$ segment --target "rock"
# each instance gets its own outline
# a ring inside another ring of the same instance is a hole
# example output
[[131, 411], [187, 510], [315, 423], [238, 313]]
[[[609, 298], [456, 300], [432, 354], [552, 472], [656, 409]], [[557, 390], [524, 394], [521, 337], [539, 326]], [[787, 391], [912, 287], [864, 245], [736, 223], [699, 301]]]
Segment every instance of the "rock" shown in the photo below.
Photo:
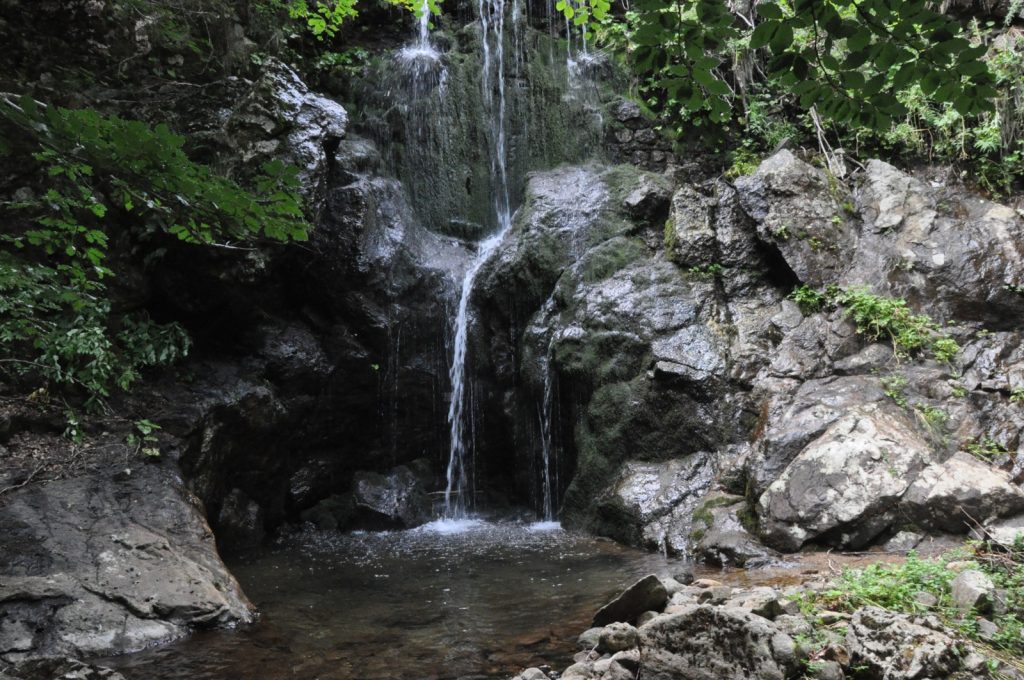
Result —
[[58, 678], [65, 680], [125, 680], [123, 675], [108, 668], [91, 664], [75, 659], [67, 657], [62, 657], [33, 660], [16, 664], [10, 676], [2, 675], [4, 670], [0, 669], [0, 678], [11, 678], [15, 680], [54, 680]]
[[825, 660], [823, 661], [817, 661], [809, 663], [810, 677], [822, 680], [843, 680], [846, 676], [842, 666], [838, 663], [834, 661]]
[[0, 627], [0, 645], [19, 658], [122, 654], [180, 637], [193, 629], [252, 621], [250, 606], [216, 553], [213, 538], [195, 500], [174, 473], [156, 465], [144, 465], [119, 482], [103, 471], [26, 487], [8, 496], [0, 511], [0, 621], [20, 624]]
[[885, 543], [885, 548], [886, 552], [899, 553], [905, 554], [917, 547], [924, 539], [923, 535], [919, 533], [910, 531], [900, 531]]
[[650, 621], [656, 617], [660, 615], [660, 612], [650, 610], [641, 614], [637, 619], [637, 626], [641, 626]]
[[644, 577], [630, 586], [612, 601], [602, 607], [593, 617], [593, 626], [605, 626], [614, 622], [626, 622], [635, 621], [644, 611], [663, 609], [669, 598], [665, 585], [653, 574]]
[[354, 477], [352, 495], [359, 524], [367, 528], [411, 528], [428, 522], [431, 517], [431, 509], [422, 478], [405, 466], [398, 466], [385, 475], [372, 472], [357, 473]]
[[982, 572], [974, 569], [968, 569], [959, 573], [950, 583], [951, 597], [956, 606], [963, 612], [975, 611], [980, 614], [990, 613], [993, 609], [995, 597], [995, 586], [991, 579]]
[[318, 205], [324, 194], [328, 166], [327, 149], [331, 142], [344, 138], [348, 124], [348, 114], [340, 104], [311, 92], [295, 71], [275, 58], [265, 60], [262, 73], [249, 94], [241, 100], [231, 114], [225, 126], [226, 133], [243, 164], [256, 167], [269, 160], [280, 158], [299, 168], [300, 187], [314, 206]]
[[697, 560], [725, 566], [734, 565], [740, 567], [762, 565], [778, 557], [778, 553], [763, 545], [744, 525], [744, 520], [754, 519], [748, 509], [746, 499], [741, 496], [714, 494], [705, 499], [694, 512], [691, 536], [696, 542], [691, 551]]
[[921, 526], [948, 533], [966, 533], [970, 526], [971, 519], [984, 522], [1024, 512], [1024, 491], [1011, 482], [1009, 474], [1005, 471], [996, 469], [965, 452], [958, 452], [943, 463], [934, 463], [923, 470], [901, 499], [900, 511], [911, 521]]
[[334, 494], [322, 500], [312, 507], [303, 511], [300, 515], [301, 521], [312, 523], [317, 529], [329, 531], [343, 530], [349, 527], [356, 514], [355, 504], [351, 494]]
[[867, 163], [863, 182], [855, 193], [856, 205], [864, 223], [856, 248], [844, 251], [855, 255], [849, 271], [840, 281], [873, 285], [877, 293], [906, 299], [914, 306], [927, 307], [929, 314], [939, 318], [956, 318], [983, 322], [988, 329], [1006, 329], [1008, 320], [1024, 312], [1024, 297], [1013, 293], [1006, 285], [1024, 280], [1024, 222], [1012, 208], [957, 191], [936, 189], [882, 161], [872, 160]]
[[890, 612], [874, 607], [865, 607], [854, 614], [847, 631], [847, 641], [853, 665], [864, 665], [874, 677], [889, 678], [894, 680], [924, 678], [948, 678], [959, 669], [963, 652], [958, 642], [945, 633], [934, 617], [915, 617]]
[[635, 219], [653, 221], [662, 224], [668, 211], [671, 193], [669, 183], [660, 175], [646, 174], [641, 176], [640, 184], [627, 193], [623, 201], [623, 206], [628, 214]]
[[919, 605], [925, 608], [931, 608], [937, 606], [939, 601], [937, 597], [933, 594], [928, 592], [923, 591], [915, 594], [914, 601]]
[[521, 680], [549, 680], [548, 675], [539, 669], [537, 668], [528, 668], [517, 676]]
[[770, 621], [741, 609], [703, 605], [692, 605], [675, 614], [660, 617], [640, 628], [641, 662], [645, 678], [660, 680], [683, 678], [705, 679], [749, 677], [749, 669], [757, 669], [757, 677], [767, 680], [782, 680], [796, 671], [799, 663], [797, 646], [791, 637], [780, 630]]
[[856, 230], [842, 204], [845, 191], [823, 171], [800, 160], [789, 150], [782, 150], [765, 159], [753, 174], [737, 179], [735, 183], [741, 205], [756, 223], [759, 237], [779, 250], [790, 268], [802, 282], [818, 288], [835, 282], [849, 263], [849, 256], [856, 244]]
[[976, 621], [977, 631], [982, 640], [991, 641], [998, 635], [1000, 628], [993, 622], [983, 618], [981, 618]]
[[698, 503], [701, 492], [710, 484], [713, 474], [709, 455], [696, 454], [687, 458], [671, 460], [659, 463], [628, 462], [620, 470], [613, 485], [598, 501], [597, 510], [603, 521], [595, 527], [598, 532], [629, 543], [676, 553], [685, 553], [690, 543], [693, 509]]
[[577, 648], [584, 650], [592, 650], [597, 648], [604, 628], [603, 626], [596, 626], [586, 630], [577, 637]]
[[594, 677], [593, 671], [593, 667], [591, 663], [575, 663], [567, 668], [560, 676], [560, 680], [589, 680]]
[[637, 629], [628, 623], [616, 622], [607, 625], [603, 628], [600, 637], [598, 648], [601, 652], [613, 654], [617, 652], [634, 648], [637, 643]]
[[931, 455], [931, 447], [903, 418], [876, 407], [864, 407], [843, 417], [803, 450], [759, 499], [760, 527], [765, 540], [783, 550], [797, 550], [808, 540], [822, 538], [837, 546], [857, 549], [865, 546], [895, 520], [895, 510], [902, 495], [916, 476], [927, 464]]
[[1019, 549], [1017, 546], [1024, 543], [1024, 514], [1000, 521], [991, 521], [984, 524], [985, 537], [1007, 549]]
[[263, 513], [259, 505], [249, 498], [240, 490], [235, 488], [225, 498], [217, 517], [217, 538], [220, 545], [234, 549], [238, 549], [257, 546], [263, 539], [265, 534]]
[[757, 615], [772, 620], [783, 613], [780, 601], [781, 597], [778, 591], [771, 587], [759, 586], [747, 590], [743, 590], [724, 599], [725, 606], [748, 610]]

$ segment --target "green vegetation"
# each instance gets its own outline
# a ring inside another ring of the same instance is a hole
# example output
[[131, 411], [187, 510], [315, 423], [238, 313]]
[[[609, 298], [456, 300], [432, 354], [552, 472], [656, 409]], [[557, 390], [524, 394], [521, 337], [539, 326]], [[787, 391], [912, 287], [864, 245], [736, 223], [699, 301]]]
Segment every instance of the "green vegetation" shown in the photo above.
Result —
[[908, 383], [906, 378], [897, 374], [881, 377], [880, 381], [882, 385], [884, 394], [895, 402], [899, 407], [904, 407], [908, 404], [908, 400], [904, 391]]
[[[990, 552], [977, 546], [950, 552], [937, 559], [922, 559], [912, 552], [902, 564], [874, 564], [862, 569], [845, 570], [829, 589], [813, 598], [811, 607], [851, 612], [862, 606], [874, 606], [893, 611], [917, 614], [934, 614], [949, 628], [978, 643], [982, 649], [999, 655], [1024, 656], [1024, 640], [1021, 613], [1024, 609], [1024, 568], [1020, 562], [1024, 556], [1018, 552]], [[977, 612], [963, 612], [952, 602], [950, 583], [963, 568], [977, 569], [990, 578], [1000, 592], [1003, 601], [989, 617], [999, 630], [992, 638], [983, 640], [979, 629]], [[922, 592], [931, 595], [935, 603], [931, 603], [932, 598], [921, 597]]]
[[1008, 453], [1007, 449], [995, 440], [987, 436], [972, 442], [968, 442], [963, 445], [964, 450], [980, 460], [986, 462], [990, 462], [994, 459], [1000, 456]]
[[28, 96], [16, 101], [0, 99], [0, 159], [20, 173], [20, 189], [11, 201], [0, 204], [6, 228], [0, 239], [0, 347], [5, 358], [0, 361], [0, 374], [36, 385], [47, 384], [79, 391], [93, 406], [115, 388], [128, 389], [144, 367], [171, 364], [189, 352], [189, 337], [178, 323], [156, 323], [142, 310], [119, 310], [107, 285], [116, 273], [108, 255], [115, 246], [140, 262], [151, 263], [165, 251], [167, 237], [194, 244], [232, 247], [261, 240], [280, 242], [305, 239], [307, 227], [300, 203], [296, 170], [273, 161], [252, 178], [251, 191], [189, 159], [183, 151], [184, 139], [162, 125], [152, 128], [143, 123], [100, 114], [92, 109], [67, 109], [39, 104]]
[[854, 286], [846, 288], [830, 286], [821, 291], [802, 284], [788, 296], [796, 302], [804, 313], [814, 313], [828, 306], [841, 307], [846, 316], [855, 322], [858, 332], [872, 340], [887, 339], [891, 341], [896, 357], [906, 357], [921, 351], [928, 351], [935, 360], [946, 363], [953, 362], [961, 348], [951, 337], [940, 334], [940, 326], [927, 315], [916, 315], [911, 313], [905, 300], [880, 296], [872, 293], [865, 287]]
[[[944, 12], [934, 3], [917, 0], [898, 2], [879, 0], [762, 0], [749, 12], [723, 0], [639, 0], [623, 13], [611, 13], [607, 0], [576, 0], [557, 4], [577, 26], [587, 26], [598, 41], [616, 51], [633, 70], [638, 95], [678, 139], [716, 140], [716, 150], [729, 149], [728, 176], [744, 175], [753, 159], [765, 156], [786, 140], [819, 148], [826, 154], [841, 146], [848, 154], [879, 153], [914, 156], [965, 164], [973, 170], [980, 185], [995, 193], [1007, 193], [1024, 178], [1024, 107], [1018, 106], [1024, 91], [1024, 39], [997, 22]], [[694, 136], [694, 126], [706, 129]]]
[[713, 279], [723, 275], [726, 271], [726, 267], [719, 263], [712, 263], [710, 264], [695, 266], [688, 269], [687, 273], [692, 276], [699, 279]]

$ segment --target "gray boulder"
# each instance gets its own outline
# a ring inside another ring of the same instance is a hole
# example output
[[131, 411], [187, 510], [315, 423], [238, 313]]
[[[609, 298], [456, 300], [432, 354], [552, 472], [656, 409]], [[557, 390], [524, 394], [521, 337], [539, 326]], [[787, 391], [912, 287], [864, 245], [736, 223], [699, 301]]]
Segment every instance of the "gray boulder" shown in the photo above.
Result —
[[603, 626], [616, 622], [627, 622], [635, 621], [640, 615], [649, 610], [661, 610], [670, 598], [664, 584], [653, 574], [645, 577], [630, 586], [612, 601], [602, 607], [594, 616], [592, 625], [596, 627]]
[[846, 641], [853, 665], [865, 665], [872, 676], [886, 680], [938, 680], [948, 678], [961, 668], [961, 661], [966, 655], [960, 644], [945, 631], [934, 617], [916, 617], [890, 612], [874, 607], [867, 607], [856, 611], [848, 627]]
[[992, 612], [995, 600], [996, 592], [995, 586], [991, 579], [981, 571], [974, 569], [966, 569], [957, 575], [950, 583], [951, 598], [958, 608], [965, 612], [975, 611], [980, 614], [988, 614]]
[[30, 486], [14, 494], [0, 510], [0, 621], [23, 623], [0, 628], [0, 655], [8, 662], [40, 657], [121, 654], [177, 638], [194, 629], [252, 621], [251, 607], [215, 551], [213, 538], [196, 500], [174, 474], [153, 465], [143, 465], [114, 476], [111, 471]]
[[919, 472], [928, 464], [932, 454], [931, 446], [899, 415], [878, 407], [867, 407], [854, 410], [837, 421], [798, 455], [777, 480], [770, 485], [758, 502], [762, 535], [768, 543], [784, 550], [796, 550], [812, 538], [826, 540], [838, 546], [857, 549], [865, 546], [894, 521], [899, 500]]
[[921, 526], [949, 533], [967, 533], [972, 521], [983, 522], [1024, 512], [1024, 491], [1011, 482], [1008, 472], [994, 468], [965, 452], [958, 452], [944, 462], [932, 464], [923, 470], [904, 495], [900, 503], [901, 512], [909, 519]]
[[694, 512], [691, 532], [692, 554], [696, 560], [727, 566], [755, 566], [762, 565], [779, 556], [775, 551], [763, 545], [752, 531], [755, 518], [748, 506], [746, 499], [741, 496], [718, 494], [704, 499]]
[[369, 528], [386, 528], [390, 527], [411, 528], [428, 522], [431, 518], [431, 508], [423, 478], [406, 466], [398, 466], [385, 475], [373, 472], [361, 472], [356, 474], [353, 480], [352, 495], [355, 508], [360, 517], [359, 521]]
[[799, 650], [793, 639], [766, 619], [743, 609], [705, 605], [685, 605], [676, 613], [656, 618], [639, 629], [643, 677], [652, 680], [711, 680], [753, 677], [765, 680], [782, 680], [795, 673], [799, 665]]

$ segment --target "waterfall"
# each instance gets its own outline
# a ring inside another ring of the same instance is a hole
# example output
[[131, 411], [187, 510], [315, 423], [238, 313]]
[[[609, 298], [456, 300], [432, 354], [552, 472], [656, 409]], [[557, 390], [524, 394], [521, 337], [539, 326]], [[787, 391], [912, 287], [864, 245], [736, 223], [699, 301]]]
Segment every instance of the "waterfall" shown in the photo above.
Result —
[[[476, 256], [464, 275], [454, 325], [454, 341], [449, 375], [452, 389], [448, 417], [450, 432], [450, 445], [445, 496], [445, 517], [452, 519], [465, 517], [470, 506], [473, 489], [469, 478], [471, 461], [472, 412], [467, 384], [467, 351], [469, 327], [469, 305], [476, 277], [496, 248], [511, 225], [511, 208], [507, 173], [506, 128], [506, 73], [504, 61], [504, 0], [477, 0], [481, 30], [483, 99], [488, 118], [491, 163], [490, 170], [496, 228], [494, 233], [479, 244]], [[496, 78], [492, 84], [492, 69]]]
[[558, 485], [558, 456], [553, 437], [554, 401], [554, 379], [552, 365], [551, 346], [542, 364], [544, 380], [543, 391], [543, 398], [540, 409], [542, 484], [542, 503], [543, 520], [548, 521], [554, 521], [556, 515], [555, 502]]

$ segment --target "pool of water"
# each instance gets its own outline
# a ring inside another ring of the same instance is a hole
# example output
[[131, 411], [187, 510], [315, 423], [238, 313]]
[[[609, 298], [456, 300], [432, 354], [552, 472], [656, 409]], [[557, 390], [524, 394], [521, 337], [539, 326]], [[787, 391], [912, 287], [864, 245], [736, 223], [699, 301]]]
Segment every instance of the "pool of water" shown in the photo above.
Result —
[[574, 651], [575, 636], [587, 627], [595, 610], [632, 581], [648, 573], [671, 575], [680, 562], [563, 530], [556, 525], [473, 521], [434, 523], [412, 531], [346, 534], [311, 532], [291, 536], [262, 551], [228, 563], [261, 615], [257, 623], [233, 630], [205, 631], [176, 643], [129, 656], [103, 661], [132, 680], [299, 679], [422, 680], [504, 678], [529, 665], [565, 666]]

